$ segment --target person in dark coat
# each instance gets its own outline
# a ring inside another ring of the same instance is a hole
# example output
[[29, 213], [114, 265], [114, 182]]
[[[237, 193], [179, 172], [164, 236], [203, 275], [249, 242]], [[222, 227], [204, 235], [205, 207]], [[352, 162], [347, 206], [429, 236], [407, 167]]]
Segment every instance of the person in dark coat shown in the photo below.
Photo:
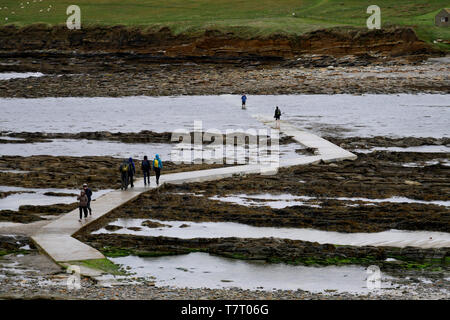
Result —
[[89, 209], [89, 215], [92, 215], [92, 210], [90, 204], [91, 204], [92, 196], [92, 190], [89, 188], [88, 187], [87, 183], [83, 184], [83, 189], [88, 199], [87, 206], [88, 211]]
[[281, 111], [277, 105], [276, 107], [274, 116], [276, 123], [276, 129], [280, 129], [280, 125]]
[[143, 173], [144, 179], [144, 185], [147, 185], [147, 181], [149, 186], [150, 184], [150, 175], [151, 165], [149, 161], [147, 156], [144, 156], [144, 160], [143, 160], [141, 165]]
[[130, 157], [128, 161], [129, 163], [128, 170], [129, 182], [132, 188], [133, 186], [134, 188], [134, 183], [133, 178], [136, 172], [135, 167], [135, 165], [132, 158]]
[[128, 173], [129, 175], [129, 163], [125, 158], [119, 168], [119, 171], [121, 175], [121, 190], [127, 190], [128, 186], [128, 182], [129, 178]]
[[88, 198], [85, 193], [83, 189], [80, 194], [77, 198], [77, 199], [79, 202], [79, 213], [80, 217], [79, 220], [81, 223], [82, 219], [82, 213], [84, 213], [84, 218], [87, 219], [88, 213], [87, 205], [88, 203]]

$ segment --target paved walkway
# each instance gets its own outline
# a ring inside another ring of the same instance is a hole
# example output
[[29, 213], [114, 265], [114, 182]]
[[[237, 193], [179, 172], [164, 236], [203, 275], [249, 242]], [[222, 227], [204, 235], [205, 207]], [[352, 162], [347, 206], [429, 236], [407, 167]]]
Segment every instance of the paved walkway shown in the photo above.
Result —
[[[32, 238], [36, 245], [56, 262], [62, 264], [67, 264], [68, 262], [104, 258], [103, 254], [91, 247], [75, 239], [71, 236], [85, 226], [100, 218], [121, 205], [131, 200], [156, 186], [145, 187], [142, 180], [135, 182], [135, 187], [126, 191], [113, 191], [90, 203], [94, 214], [87, 222], [79, 223], [78, 218], [78, 209], [68, 213], [39, 229]], [[317, 155], [299, 157], [298, 159], [281, 160], [280, 167], [317, 163], [321, 161], [329, 162], [347, 159], [352, 160], [356, 159], [355, 155], [311, 133], [298, 129], [286, 122], [282, 122], [281, 131], [287, 135], [293, 136], [295, 140], [305, 146], [317, 149]], [[266, 166], [256, 165], [243, 165], [230, 167], [161, 175], [160, 183], [178, 184], [217, 180], [238, 175], [271, 173]], [[92, 270], [85, 270], [86, 275], [92, 274]]]
[[[83, 227], [95, 221], [121, 205], [132, 200], [150, 189], [155, 188], [154, 184], [150, 187], [145, 187], [142, 180], [135, 182], [135, 187], [126, 191], [113, 191], [92, 202], [91, 206], [94, 213], [93, 217], [82, 223], [78, 221], [78, 209], [68, 213], [40, 228], [32, 238], [36, 245], [56, 262], [67, 267], [71, 262], [78, 261], [105, 258], [101, 252], [71, 237]], [[355, 155], [309, 132], [301, 130], [286, 122], [281, 121], [281, 131], [304, 146], [316, 149], [315, 155], [299, 157], [295, 159], [281, 160], [279, 166], [284, 167], [317, 163], [321, 161], [327, 162], [356, 159]], [[230, 167], [168, 174], [162, 175], [160, 180], [161, 184], [165, 183], [176, 184], [217, 180], [237, 175], [256, 174], [271, 174], [273, 168], [259, 165], [242, 165]], [[356, 239], [355, 245], [384, 246], [394, 244], [398, 246], [416, 246], [424, 248], [435, 248], [443, 245], [447, 246], [449, 242], [447, 235], [442, 235], [426, 240], [417, 241], [414, 237], [399, 237], [394, 232], [393, 237], [388, 236], [384, 239], [363, 236]], [[101, 271], [82, 267], [80, 273], [90, 276], [98, 276]], [[272, 119], [255, 116], [258, 120], [269, 125], [274, 124]]]

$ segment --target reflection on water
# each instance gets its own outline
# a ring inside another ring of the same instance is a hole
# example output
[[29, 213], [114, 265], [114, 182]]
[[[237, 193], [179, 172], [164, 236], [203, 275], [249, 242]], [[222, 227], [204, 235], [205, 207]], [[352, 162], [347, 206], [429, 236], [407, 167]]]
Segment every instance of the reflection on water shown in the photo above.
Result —
[[[366, 285], [367, 273], [365, 268], [356, 266], [334, 267], [316, 267], [294, 266], [283, 264], [269, 264], [261, 262], [245, 261], [214, 256], [204, 253], [191, 253], [184, 255], [150, 258], [142, 258], [134, 256], [115, 258], [110, 258], [114, 263], [131, 268], [130, 272], [134, 272], [136, 277], [156, 277], [155, 284], [159, 286], [166, 286], [196, 288], [224, 288], [235, 287], [253, 290], [295, 290], [299, 289], [314, 292], [318, 292], [326, 290], [336, 290], [340, 292], [365, 293], [370, 292]], [[382, 289], [391, 287], [390, 278], [384, 277], [382, 281]]]
[[[0, 192], [6, 192], [10, 191], [19, 193], [12, 194], [4, 198], [0, 199], [0, 210], [12, 210], [17, 211], [21, 205], [32, 205], [36, 206], [41, 205], [68, 204], [77, 202], [77, 196], [81, 191], [76, 189], [36, 188], [28, 188], [4, 186], [0, 186]], [[103, 195], [111, 191], [109, 188], [105, 190], [101, 190], [94, 192], [92, 197], [94, 200]], [[73, 196], [54, 196], [44, 195], [48, 192], [59, 193], [73, 194]]]
[[5, 80], [21, 78], [36, 77], [41, 77], [45, 74], [43, 74], [39, 72], [34, 73], [30, 72], [21, 73], [15, 72], [9, 72], [5, 73], [0, 73], [0, 80]]
[[[111, 141], [105, 141], [81, 139], [80, 140], [72, 139], [55, 139], [50, 142], [40, 143], [9, 144], [2, 146], [1, 155], [16, 156], [50, 155], [55, 156], [72, 156], [76, 157], [89, 156], [111, 156], [117, 158], [126, 158], [130, 157], [142, 159], [145, 154], [152, 158], [158, 153], [162, 158], [173, 161], [171, 156], [178, 144], [160, 143], [126, 143]], [[302, 145], [295, 143], [279, 145], [279, 154], [282, 159], [295, 159], [302, 156], [295, 152], [298, 149], [304, 149]], [[205, 161], [210, 158], [215, 159], [211, 154], [211, 149], [206, 146], [202, 146], [203, 152], [203, 158]], [[236, 159], [240, 156], [248, 162], [246, 158], [248, 151], [231, 155], [231, 159]], [[189, 160], [194, 160], [194, 151], [189, 151]], [[224, 151], [223, 156], [228, 155]]]
[[[415, 231], [392, 230], [375, 233], [343, 233], [310, 229], [296, 228], [256, 227], [244, 224], [228, 222], [203, 222], [181, 221], [163, 221], [152, 219], [119, 219], [110, 224], [123, 228], [115, 231], [108, 231], [104, 227], [92, 233], [99, 234], [105, 233], [114, 234], [129, 234], [155, 237], [160, 236], [180, 238], [184, 239], [201, 238], [225, 238], [229, 237], [246, 238], [265, 238], [272, 237], [286, 239], [316, 242], [323, 244], [327, 243], [341, 245], [368, 246], [366, 245], [379, 246], [389, 246], [400, 247], [413, 246], [427, 248], [450, 247], [450, 234], [445, 232]], [[143, 222], [148, 220], [166, 225], [158, 228], [150, 228], [142, 225]]]
[[[317, 204], [324, 200], [332, 200], [356, 202], [365, 202], [365, 205], [371, 205], [377, 203], [414, 203], [430, 205], [436, 205], [450, 207], [450, 201], [438, 200], [425, 201], [421, 200], [411, 199], [406, 197], [394, 196], [389, 198], [373, 199], [358, 197], [328, 197], [318, 198], [306, 196], [300, 196], [289, 194], [272, 194], [266, 193], [264, 194], [254, 194], [250, 195], [244, 194], [237, 194], [220, 197], [221, 196], [214, 196], [209, 198], [212, 200], [218, 200], [224, 202], [228, 202], [248, 206], [270, 206], [268, 207], [279, 209], [287, 207], [300, 205], [314, 207], [321, 207]], [[360, 204], [356, 204], [351, 206], [356, 206]]]
[[[0, 99], [2, 107], [2, 131], [53, 132], [76, 132], [91, 131], [136, 132], [143, 130], [150, 130], [158, 132], [172, 132], [177, 129], [192, 129], [195, 120], [201, 120], [205, 130], [214, 128], [223, 131], [227, 129], [254, 129], [265, 127], [249, 115], [260, 115], [273, 117], [274, 106], [278, 105], [283, 113], [282, 120], [288, 120], [299, 127], [314, 131], [320, 135], [349, 136], [435, 137], [440, 138], [448, 135], [448, 120], [450, 116], [450, 109], [448, 95], [437, 94], [361, 95], [263, 95], [249, 96], [247, 110], [240, 110], [240, 95], [158, 97], [82, 98]], [[154, 116], [163, 110], [164, 116]], [[90, 114], [87, 122], [85, 114]], [[135, 105], [138, 109], [129, 107]], [[16, 123], [22, 123], [19, 128]]]

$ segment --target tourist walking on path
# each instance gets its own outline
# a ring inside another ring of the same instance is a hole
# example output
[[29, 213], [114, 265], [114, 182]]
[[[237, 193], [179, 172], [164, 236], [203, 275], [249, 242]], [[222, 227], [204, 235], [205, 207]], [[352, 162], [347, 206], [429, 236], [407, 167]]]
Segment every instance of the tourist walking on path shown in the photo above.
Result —
[[83, 184], [83, 189], [88, 199], [87, 206], [88, 211], [89, 209], [89, 215], [92, 215], [92, 210], [90, 204], [91, 204], [92, 196], [92, 190], [89, 188], [88, 187], [87, 183]]
[[128, 161], [129, 163], [128, 170], [129, 182], [132, 188], [134, 187], [134, 183], [133, 178], [136, 172], [135, 167], [135, 165], [132, 158], [130, 157]]
[[276, 129], [280, 129], [280, 124], [281, 112], [278, 106], [276, 106], [274, 117], [276, 122]]
[[128, 181], [129, 167], [129, 163], [125, 158], [119, 168], [119, 171], [121, 175], [121, 190], [127, 190], [128, 186]]
[[147, 156], [144, 156], [144, 160], [143, 160], [141, 165], [143, 173], [144, 179], [144, 185], [147, 185], [147, 181], [149, 186], [150, 186], [150, 175], [151, 165], [149, 161]]
[[79, 199], [79, 216], [80, 216], [79, 220], [81, 223], [82, 219], [82, 213], [84, 213], [84, 218], [87, 219], [88, 213], [88, 207], [87, 209], [88, 202], [88, 198], [83, 189], [80, 194], [77, 198], [78, 201]]
[[163, 167], [162, 161], [161, 160], [159, 156], [159, 154], [156, 154], [155, 158], [153, 161], [153, 170], [155, 171], [156, 181], [157, 185], [159, 185], [159, 181], [161, 170]]
[[244, 93], [241, 98], [242, 104], [242, 109], [246, 109], [246, 103], [247, 97]]

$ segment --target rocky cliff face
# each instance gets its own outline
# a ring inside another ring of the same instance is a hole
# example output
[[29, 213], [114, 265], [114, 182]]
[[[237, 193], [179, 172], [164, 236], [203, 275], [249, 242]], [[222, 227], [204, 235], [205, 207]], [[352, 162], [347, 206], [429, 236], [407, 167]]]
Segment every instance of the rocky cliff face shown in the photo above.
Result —
[[394, 28], [382, 30], [374, 30], [341, 28], [316, 31], [299, 36], [274, 35], [269, 37], [243, 39], [232, 33], [224, 33], [212, 30], [197, 36], [173, 35], [167, 27], [157, 31], [147, 31], [143, 29], [120, 26], [110, 27], [90, 27], [79, 30], [69, 30], [64, 26], [49, 27], [44, 25], [33, 25], [21, 28], [10, 26], [0, 28], [0, 51], [8, 53], [22, 53], [32, 51], [66, 53], [127, 53], [179, 58], [186, 57], [205, 57], [230, 59], [237, 58], [271, 59], [290, 58], [304, 54], [325, 54], [339, 56], [345, 55], [376, 54], [395, 56], [399, 55], [422, 54], [432, 53], [433, 49], [426, 43], [418, 39], [414, 31], [409, 28]]

